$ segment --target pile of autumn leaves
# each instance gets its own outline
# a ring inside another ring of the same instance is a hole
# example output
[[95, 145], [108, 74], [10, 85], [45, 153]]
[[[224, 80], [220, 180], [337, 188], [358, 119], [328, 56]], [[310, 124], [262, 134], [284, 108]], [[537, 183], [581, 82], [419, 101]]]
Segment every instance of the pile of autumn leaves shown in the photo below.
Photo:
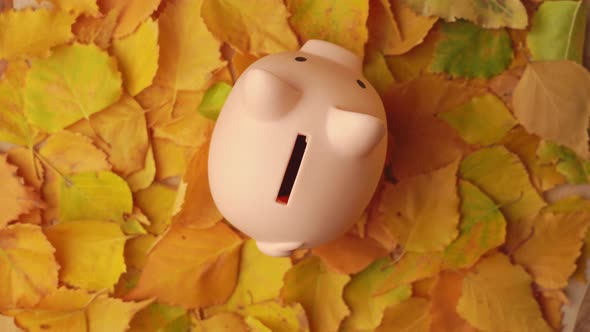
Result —
[[[589, 182], [587, 122], [590, 111], [590, 74], [581, 66], [586, 14], [582, 1], [537, 2], [466, 0], [342, 1], [265, 0], [75, 1], [68, 0], [16, 1], [0, 17], [0, 116], [0, 243], [0, 331], [144, 331], [489, 331], [540, 332], [560, 329], [564, 287], [575, 270], [582, 279], [585, 257], [583, 244], [590, 221], [590, 204], [576, 197], [548, 203], [542, 193], [562, 183], [580, 184]], [[388, 117], [391, 147], [382, 183], [371, 205], [356, 227], [334, 242], [312, 250], [297, 251], [290, 259], [262, 256], [254, 244], [223, 221], [210, 196], [207, 181], [207, 146], [215, 119], [232, 84], [247, 65], [262, 55], [298, 48], [301, 42], [313, 38], [331, 40], [365, 57], [365, 75], [382, 94]]]

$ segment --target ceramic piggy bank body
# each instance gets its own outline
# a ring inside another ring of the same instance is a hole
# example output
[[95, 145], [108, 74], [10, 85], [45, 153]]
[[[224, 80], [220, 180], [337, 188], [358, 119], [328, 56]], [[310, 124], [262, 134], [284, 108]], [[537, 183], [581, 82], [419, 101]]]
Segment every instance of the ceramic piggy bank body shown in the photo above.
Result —
[[262, 252], [274, 256], [284, 256], [299, 248], [309, 248], [326, 242], [342, 234], [359, 219], [372, 196], [378, 183], [384, 163], [387, 141], [385, 112], [379, 95], [363, 76], [361, 59], [344, 48], [324, 41], [310, 40], [298, 51], [275, 54], [264, 57], [252, 64], [238, 79], [219, 116], [211, 141], [208, 165], [210, 186], [215, 203], [225, 218], [237, 228], [254, 239]]

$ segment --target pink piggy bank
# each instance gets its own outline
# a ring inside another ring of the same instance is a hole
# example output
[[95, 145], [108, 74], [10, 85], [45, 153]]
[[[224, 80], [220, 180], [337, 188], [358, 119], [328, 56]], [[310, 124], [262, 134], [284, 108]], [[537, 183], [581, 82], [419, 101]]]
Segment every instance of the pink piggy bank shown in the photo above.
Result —
[[335, 44], [318, 40], [309, 40], [299, 51], [274, 54], [261, 58], [250, 66], [237, 81], [220, 114], [213, 132], [208, 163], [210, 187], [213, 198], [219, 210], [230, 223], [256, 241], [259, 249], [265, 254], [273, 256], [286, 256], [296, 249], [313, 247], [331, 240], [344, 233], [359, 219], [375, 191], [384, 165], [387, 141], [385, 111], [379, 95], [362, 74], [362, 61], [358, 56]]

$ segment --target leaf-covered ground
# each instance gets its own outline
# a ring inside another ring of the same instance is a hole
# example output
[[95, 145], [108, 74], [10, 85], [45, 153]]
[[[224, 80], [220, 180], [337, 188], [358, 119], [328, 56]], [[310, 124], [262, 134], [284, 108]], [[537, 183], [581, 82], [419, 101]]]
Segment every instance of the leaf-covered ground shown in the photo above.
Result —
[[[565, 287], [571, 277], [583, 280], [590, 221], [590, 203], [574, 195], [558, 200], [551, 189], [561, 184], [587, 184], [590, 180], [587, 122], [590, 114], [590, 74], [582, 65], [587, 10], [581, 1], [387, 0], [129, 0], [0, 0], [0, 251], [0, 331], [64, 332], [303, 331], [476, 331], [539, 332], [560, 330]], [[264, 55], [297, 48], [311, 38], [336, 42], [363, 57], [365, 76], [381, 93], [388, 117], [390, 147], [382, 182], [369, 208], [353, 229], [333, 242], [312, 250], [300, 250], [286, 258], [271, 258], [259, 253], [254, 243], [225, 222], [211, 200], [207, 179], [208, 142], [218, 113], [235, 80], [250, 63]]]

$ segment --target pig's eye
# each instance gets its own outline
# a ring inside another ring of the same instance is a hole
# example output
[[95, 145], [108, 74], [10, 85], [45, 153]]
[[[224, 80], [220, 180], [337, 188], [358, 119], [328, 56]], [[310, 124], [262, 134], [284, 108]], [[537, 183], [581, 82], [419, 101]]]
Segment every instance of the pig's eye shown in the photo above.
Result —
[[364, 89], [366, 88], [366, 85], [362, 81], [357, 79], [356, 81], [359, 86]]
[[295, 60], [299, 62], [303, 62], [307, 60], [307, 58], [299, 56], [294, 58], [296, 59]]

